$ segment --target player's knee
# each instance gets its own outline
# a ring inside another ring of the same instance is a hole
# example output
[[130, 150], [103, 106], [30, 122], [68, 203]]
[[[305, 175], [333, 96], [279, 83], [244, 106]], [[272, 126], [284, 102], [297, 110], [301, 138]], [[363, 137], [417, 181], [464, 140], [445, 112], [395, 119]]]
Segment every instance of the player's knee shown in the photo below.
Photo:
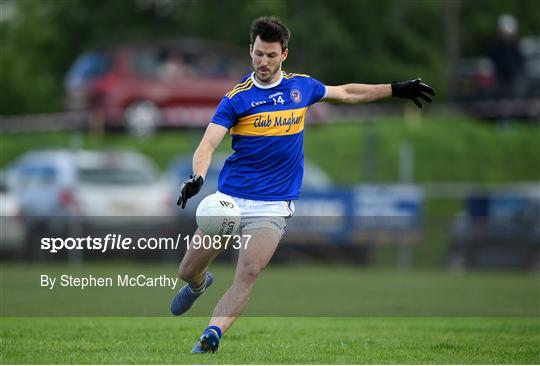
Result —
[[243, 281], [247, 282], [251, 282], [255, 281], [263, 269], [264, 268], [257, 264], [248, 264], [243, 267], [240, 274], [240, 279]]

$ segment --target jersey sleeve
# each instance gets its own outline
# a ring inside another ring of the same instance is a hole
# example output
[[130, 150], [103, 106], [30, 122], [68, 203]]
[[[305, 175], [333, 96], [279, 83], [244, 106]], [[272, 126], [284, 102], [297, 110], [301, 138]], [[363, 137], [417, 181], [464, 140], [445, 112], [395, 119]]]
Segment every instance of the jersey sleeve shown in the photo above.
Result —
[[311, 86], [312, 91], [310, 100], [309, 101], [309, 105], [315, 104], [326, 96], [327, 90], [325, 85], [315, 78], [309, 77], [309, 79]]
[[229, 98], [225, 96], [221, 101], [217, 108], [215, 113], [211, 120], [211, 122], [222, 126], [228, 129], [232, 128], [236, 124], [238, 119], [234, 110], [231, 102]]

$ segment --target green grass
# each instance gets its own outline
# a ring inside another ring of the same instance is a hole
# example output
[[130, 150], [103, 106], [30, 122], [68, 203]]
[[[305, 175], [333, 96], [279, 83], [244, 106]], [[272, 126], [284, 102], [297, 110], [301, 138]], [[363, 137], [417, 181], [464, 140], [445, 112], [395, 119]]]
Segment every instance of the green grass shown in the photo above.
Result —
[[[271, 264], [259, 279], [250, 304], [245, 314], [252, 316], [540, 316], [540, 287], [537, 274], [524, 272], [475, 272], [453, 273], [439, 270], [419, 271], [405, 271], [370, 269], [341, 265], [292, 265], [288, 266]], [[3, 316], [76, 316], [80, 315], [109, 316], [138, 315], [157, 316], [168, 316], [168, 302], [176, 290], [166, 287], [117, 287], [115, 279], [118, 274], [145, 275], [152, 277], [163, 275], [174, 278], [176, 271], [176, 264], [106, 262], [102, 263], [89, 263], [81, 267], [72, 267], [60, 264], [35, 264], [30, 267], [24, 265], [3, 263], [0, 282], [2, 289], [1, 312]], [[217, 277], [213, 286], [190, 312], [191, 316], [205, 316], [210, 314], [215, 304], [231, 283], [234, 272], [234, 265], [214, 264], [211, 269]], [[52, 290], [40, 286], [40, 274], [58, 277], [63, 274], [78, 276], [113, 277], [114, 287], [89, 287], [85, 289], [57, 286]]]
[[[537, 147], [540, 143], [540, 124], [515, 125], [503, 131], [491, 124], [462, 119], [451, 119], [426, 117], [417, 125], [406, 124], [401, 120], [385, 120], [374, 123], [340, 123], [315, 126], [307, 124], [305, 136], [305, 148], [306, 156], [320, 165], [339, 184], [355, 184], [365, 180], [365, 162], [369, 161], [376, 166], [373, 179], [384, 182], [393, 182], [399, 178], [399, 151], [402, 141], [409, 141], [413, 147], [415, 160], [414, 177], [415, 181], [461, 181], [495, 183], [540, 180], [540, 156], [537, 152]], [[68, 147], [103, 148], [130, 148], [141, 151], [154, 159], [164, 169], [175, 155], [192, 154], [199, 142], [202, 135], [201, 129], [180, 131], [164, 131], [152, 137], [139, 139], [118, 133], [104, 135], [93, 133], [67, 133], [61, 132], [0, 135], [0, 166], [5, 166], [28, 149]], [[223, 152], [230, 152], [230, 139], [228, 136], [218, 149]], [[372, 136], [375, 141], [371, 148], [367, 143], [366, 136]]]
[[191, 355], [189, 351], [207, 322], [207, 318], [159, 318], [126, 317], [122, 318], [5, 318], [1, 320], [2, 363], [19, 364], [258, 364], [506, 364], [539, 364], [540, 325], [538, 318], [327, 318], [241, 318], [223, 338], [218, 353], [211, 355]]
[[[322, 265], [269, 266], [259, 280], [245, 314], [224, 337], [218, 354], [192, 356], [189, 352], [205, 325], [217, 300], [229, 285], [233, 274], [233, 265], [216, 264], [211, 267], [216, 276], [216, 282], [185, 317], [176, 318], [166, 315], [173, 289], [124, 288], [56, 289], [52, 291], [39, 288], [39, 274], [108, 275], [123, 273], [155, 275], [160, 274], [174, 275], [177, 264], [102, 262], [75, 267], [62, 264], [32, 264], [1, 263], [0, 362], [16, 364], [189, 364], [200, 363], [347, 364], [407, 364], [411, 363], [430, 364], [538, 364], [540, 360], [540, 291], [537, 274], [518, 272], [467, 272], [368, 270], [350, 266]], [[66, 314], [97, 315], [76, 317], [53, 316]]]
[[[366, 177], [363, 166], [368, 159], [375, 168], [373, 180], [384, 182], [394, 182], [399, 180], [399, 151], [402, 143], [408, 141], [413, 148], [414, 162], [414, 180], [419, 182], [430, 181], [455, 181], [495, 183], [534, 180], [539, 180], [540, 157], [536, 151], [540, 141], [540, 124], [514, 125], [507, 130], [501, 130], [493, 125], [470, 120], [435, 118], [425, 118], [421, 123], [416, 125], [404, 124], [402, 120], [388, 120], [367, 124], [349, 124], [326, 125], [308, 128], [305, 137], [306, 156], [318, 163], [338, 182], [352, 184], [364, 181]], [[373, 145], [367, 147], [370, 135]]]

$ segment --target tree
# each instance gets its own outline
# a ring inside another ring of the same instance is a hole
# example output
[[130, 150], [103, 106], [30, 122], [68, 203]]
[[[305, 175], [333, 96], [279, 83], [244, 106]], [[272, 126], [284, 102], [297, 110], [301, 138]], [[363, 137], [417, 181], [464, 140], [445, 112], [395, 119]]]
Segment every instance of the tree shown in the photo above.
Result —
[[[252, 19], [261, 15], [276, 15], [282, 18], [292, 31], [291, 50], [285, 69], [310, 74], [328, 84], [351, 82], [379, 83], [421, 75], [438, 89], [438, 98], [443, 96], [448, 83], [447, 72], [452, 57], [448, 53], [448, 40], [453, 38], [444, 34], [445, 19], [448, 25], [448, 2], [419, 0], [343, 0], [332, 2], [325, 0], [292, 0], [254, 1], [230, 0], [217, 3], [211, 0], [117, 0], [113, 1], [91, 0], [1, 0], [3, 13], [9, 8], [15, 9], [13, 17], [0, 17], [0, 86], [0, 114], [49, 112], [62, 110], [63, 79], [67, 70], [78, 54], [91, 47], [137, 39], [170, 38], [188, 36], [220, 40], [244, 47], [247, 55], [248, 31]], [[462, 1], [455, 13], [453, 22], [458, 25], [460, 36], [453, 54], [480, 55], [488, 38], [494, 34], [497, 16], [505, 12], [514, 14], [520, 20], [521, 35], [540, 34], [540, 14], [537, 0], [506, 1], [502, 0]]]

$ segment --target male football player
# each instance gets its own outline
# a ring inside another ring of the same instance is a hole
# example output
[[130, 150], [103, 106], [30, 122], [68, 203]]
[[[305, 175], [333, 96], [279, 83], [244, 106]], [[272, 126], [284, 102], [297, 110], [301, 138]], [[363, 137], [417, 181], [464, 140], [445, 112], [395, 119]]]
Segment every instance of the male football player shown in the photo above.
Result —
[[[248, 245], [240, 250], [234, 279], [232, 284], [216, 305], [210, 321], [192, 352], [197, 353], [215, 352], [218, 348], [221, 336], [228, 330], [247, 304], [254, 285], [262, 269], [269, 263], [285, 230], [287, 217], [293, 216], [294, 206], [291, 201], [299, 198], [303, 172], [303, 133], [307, 108], [311, 105], [320, 101], [354, 104], [370, 102], [392, 96], [412, 100], [418, 107], [422, 107], [420, 98], [430, 103], [435, 91], [419, 79], [380, 85], [354, 84], [328, 86], [307, 75], [282, 72], [282, 64], [287, 58], [290, 33], [286, 26], [276, 17], [260, 17], [252, 23], [250, 35], [251, 44], [249, 49], [254, 71], [245, 76], [238, 85], [223, 97], [193, 157], [193, 175], [183, 183], [178, 203], [184, 208], [189, 198], [200, 192], [214, 151], [228, 132], [232, 134], [232, 148], [234, 152], [225, 162], [219, 176], [218, 193], [233, 198], [240, 208], [242, 216], [241, 229], [243, 235], [251, 237]], [[195, 301], [213, 282], [213, 276], [208, 270], [208, 266], [219, 253], [219, 249], [196, 249], [190, 246], [180, 264], [179, 277], [188, 283], [175, 295], [170, 308], [175, 316], [187, 311]], [[194, 235], [203, 236], [203, 232], [199, 229]]]

